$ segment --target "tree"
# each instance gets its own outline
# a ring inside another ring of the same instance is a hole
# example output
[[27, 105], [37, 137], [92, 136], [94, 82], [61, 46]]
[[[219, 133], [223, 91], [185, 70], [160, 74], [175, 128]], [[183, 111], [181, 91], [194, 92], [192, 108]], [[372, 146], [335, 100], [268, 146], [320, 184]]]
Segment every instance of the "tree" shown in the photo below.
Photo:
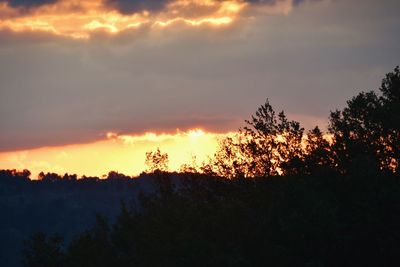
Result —
[[363, 171], [371, 170], [369, 171], [389, 170], [399, 172], [400, 144], [400, 77], [399, 68], [397, 66], [393, 73], [388, 73], [382, 83], [380, 90], [382, 94], [379, 96], [374, 91], [360, 93], [347, 102], [347, 106], [342, 111], [338, 110], [331, 113], [329, 130], [334, 138], [334, 151], [335, 163], [338, 169], [343, 173], [362, 170]]
[[199, 170], [200, 168], [197, 163], [197, 159], [196, 156], [192, 156], [192, 160], [191, 163], [185, 163], [181, 165], [179, 172], [182, 173], [199, 173]]
[[81, 267], [102, 267], [115, 266], [116, 260], [113, 254], [113, 248], [110, 241], [110, 230], [106, 219], [100, 215], [96, 215], [96, 224], [89, 230], [82, 234], [71, 242], [68, 247], [66, 261], [68, 266]]
[[62, 178], [63, 181], [76, 181], [77, 179], [77, 175], [75, 174], [71, 174], [71, 175], [67, 173], [66, 172]]
[[44, 172], [40, 172], [38, 176], [38, 178], [40, 181], [52, 183], [54, 182], [61, 181], [62, 179], [62, 177], [56, 173], [50, 173], [49, 171], [46, 175]]
[[315, 128], [309, 131], [306, 136], [304, 157], [302, 163], [303, 168], [299, 173], [306, 174], [314, 174], [317, 172], [328, 170], [334, 170], [335, 167], [333, 159], [331, 143], [324, 135], [321, 131], [317, 125]]
[[119, 173], [115, 171], [110, 171], [107, 176], [107, 179], [111, 181], [112, 180], [116, 181], [119, 180], [128, 180], [132, 178], [121, 173]]
[[59, 235], [55, 235], [48, 237], [43, 233], [36, 233], [32, 238], [25, 242], [23, 252], [23, 262], [25, 266], [34, 267], [59, 267], [64, 266], [65, 260], [64, 254], [61, 249], [62, 239]]
[[385, 151], [387, 153], [385, 165], [389, 168], [392, 168], [396, 173], [400, 173], [400, 70], [398, 65], [393, 72], [386, 74], [386, 76], [383, 80], [380, 89], [382, 95], [379, 100], [382, 102], [383, 125], [385, 140], [385, 144], [387, 148]]
[[152, 173], [158, 170], [159, 171], [167, 171], [169, 162], [168, 155], [167, 153], [161, 153], [160, 149], [159, 148], [154, 152], [146, 152], [146, 156], [145, 163], [147, 165], [147, 169], [146, 172]]
[[299, 123], [295, 121], [289, 121], [283, 111], [277, 115], [267, 99], [265, 104], [259, 107], [255, 114], [251, 118], [251, 120], [245, 120], [247, 126], [241, 129], [236, 136], [226, 138], [221, 143], [219, 150], [215, 155], [214, 161], [210, 165], [214, 165], [215, 172], [219, 175], [230, 178], [247, 177], [269, 177], [285, 173], [285, 168], [287, 163], [301, 158], [303, 153], [302, 146], [302, 141], [304, 129], [300, 127]]

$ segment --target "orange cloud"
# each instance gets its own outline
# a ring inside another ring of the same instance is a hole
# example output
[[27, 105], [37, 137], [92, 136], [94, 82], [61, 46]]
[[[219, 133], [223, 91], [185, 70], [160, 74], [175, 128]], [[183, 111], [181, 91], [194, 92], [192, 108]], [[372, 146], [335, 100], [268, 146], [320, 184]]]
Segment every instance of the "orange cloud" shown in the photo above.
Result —
[[145, 26], [156, 27], [163, 27], [172, 25], [178, 22], [181, 22], [191, 26], [207, 25], [212, 26], [226, 25], [232, 22], [239, 12], [244, 8], [246, 4], [235, 1], [227, 1], [201, 0], [190, 1], [180, 0], [171, 2], [161, 11], [153, 14], [146, 10], [137, 13], [129, 14], [123, 14], [109, 6], [105, 5], [103, 1], [99, 0], [86, 0], [82, 1], [66, 0], [62, 0], [51, 4], [43, 5], [26, 12], [19, 14], [17, 8], [11, 7], [5, 3], [0, 3], [0, 28], [10, 29], [15, 32], [34, 31], [48, 32], [57, 35], [70, 37], [88, 39], [93, 32], [101, 31], [113, 34], [128, 30]]
[[108, 133], [104, 139], [93, 143], [43, 148], [20, 151], [0, 153], [0, 169], [29, 169], [33, 173], [32, 177], [36, 177], [39, 172], [75, 173], [79, 175], [93, 175], [100, 176], [107, 173], [112, 170], [124, 173], [128, 175], [135, 175], [139, 174], [146, 169], [145, 163], [145, 153], [160, 148], [161, 152], [168, 153], [170, 162], [170, 171], [179, 170], [182, 164], [191, 163], [194, 156], [199, 164], [215, 153], [218, 146], [218, 140], [228, 135], [206, 132], [200, 129], [194, 129], [187, 131], [178, 131], [173, 134], [167, 134], [147, 133], [140, 135], [120, 135], [112, 132]]
[[[44, 32], [56, 35], [78, 39], [88, 39], [95, 32], [105, 32], [111, 34], [115, 34], [130, 30], [146, 27], [154, 28], [171, 26], [177, 23], [182, 23], [191, 27], [205, 26], [214, 27], [231, 25], [238, 18], [242, 11], [248, 7], [252, 1], [236, 0], [177, 0], [165, 1], [165, 6], [159, 10], [146, 10], [146, 6], [132, 13], [124, 13], [108, 1], [100, 0], [59, 0], [32, 7], [22, 12], [20, 7], [9, 5], [7, 1], [0, 2], [0, 29], [7, 29], [16, 32]], [[263, 9], [268, 13], [287, 13], [293, 5], [292, 0], [278, 0], [274, 1], [265, 1], [269, 4], [257, 5], [257, 8]]]

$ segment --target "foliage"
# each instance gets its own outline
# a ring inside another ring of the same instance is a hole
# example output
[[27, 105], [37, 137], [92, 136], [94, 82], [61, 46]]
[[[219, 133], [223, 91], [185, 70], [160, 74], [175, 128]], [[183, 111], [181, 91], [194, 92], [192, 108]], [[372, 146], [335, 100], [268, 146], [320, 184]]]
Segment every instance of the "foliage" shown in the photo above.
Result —
[[320, 174], [328, 172], [335, 172], [335, 167], [333, 158], [333, 154], [331, 143], [321, 130], [317, 126], [311, 130], [309, 130], [303, 143], [302, 152], [302, 157], [298, 157], [287, 163], [284, 167], [287, 174], [296, 175], [300, 175], [305, 174], [309, 175], [316, 174]]
[[192, 160], [191, 163], [185, 163], [181, 165], [179, 172], [182, 173], [199, 173], [201, 172], [201, 168], [197, 163], [197, 158], [194, 156], [192, 156]]
[[[290, 176], [261, 179], [232, 180], [198, 174], [182, 174], [179, 178], [179, 188], [161, 186], [163, 190], [142, 196], [142, 210], [138, 211], [123, 204], [115, 224], [110, 227], [102, 220], [98, 221], [92, 229], [78, 236], [67, 246], [63, 263], [69, 266], [243, 266], [387, 266], [398, 261], [400, 234], [400, 182], [394, 175], [346, 176], [336, 174], [317, 176]], [[47, 250], [41, 250], [33, 254], [40, 259], [47, 255]], [[165, 174], [162, 178], [172, 184], [173, 174]], [[42, 267], [61, 265], [43, 265]]]
[[337, 110], [331, 113], [330, 120], [330, 131], [334, 138], [334, 146], [335, 162], [338, 170], [344, 173], [362, 170], [367, 171], [376, 171], [383, 170], [399, 172], [400, 164], [400, 76], [399, 67], [396, 67], [394, 72], [387, 74], [380, 88], [381, 94], [379, 97], [374, 91], [360, 93], [347, 102], [347, 107], [341, 111]]
[[283, 167], [302, 157], [303, 153], [302, 148], [302, 142], [304, 129], [300, 127], [299, 123], [295, 121], [289, 121], [283, 111], [277, 115], [267, 100], [256, 112], [251, 119], [246, 121], [247, 126], [241, 129], [237, 135], [229, 137], [221, 141], [220, 149], [215, 155], [214, 160], [210, 162], [211, 168], [216, 175], [231, 178], [260, 177], [269, 177], [284, 173], [287, 170]]
[[14, 169], [10, 170], [0, 170], [0, 176], [4, 183], [4, 180], [11, 182], [13, 182], [16, 180], [22, 181], [26, 181], [30, 179], [31, 172], [28, 170], [18, 171]]
[[48, 237], [43, 233], [36, 233], [31, 239], [26, 242], [24, 250], [24, 265], [31, 267], [59, 266], [64, 266], [64, 254], [61, 250], [62, 237], [56, 235]]
[[159, 148], [154, 152], [146, 152], [145, 164], [147, 165], [147, 168], [146, 172], [152, 173], [158, 170], [159, 171], [167, 171], [168, 169], [169, 160], [168, 158], [168, 154], [164, 153], [161, 153], [160, 149]]
[[109, 236], [109, 232], [110, 230], [107, 221], [101, 215], [97, 215], [95, 225], [89, 230], [82, 234], [70, 243], [67, 252], [68, 257], [65, 261], [66, 266], [85, 267], [103, 267], [113, 266], [114, 262], [113, 257], [113, 251], [110, 245]]
[[222, 140], [218, 151], [204, 170], [208, 173], [230, 178], [265, 177], [293, 174], [311, 174], [315, 172], [332, 172], [349, 173], [387, 171], [399, 173], [400, 167], [400, 76], [399, 67], [396, 67], [393, 72], [387, 74], [380, 88], [381, 96], [372, 91], [360, 93], [347, 102], [347, 106], [342, 110], [337, 110], [331, 113], [330, 117], [329, 134], [323, 133], [317, 126], [304, 135], [304, 130], [297, 121], [289, 121], [283, 111], [277, 115], [268, 100], [256, 112], [236, 136], [230, 136]]

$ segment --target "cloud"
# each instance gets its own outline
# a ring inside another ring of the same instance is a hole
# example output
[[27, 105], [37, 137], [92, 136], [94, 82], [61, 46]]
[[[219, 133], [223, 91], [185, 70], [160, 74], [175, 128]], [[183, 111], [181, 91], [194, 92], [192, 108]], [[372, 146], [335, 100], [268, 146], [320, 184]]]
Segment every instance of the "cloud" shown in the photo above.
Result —
[[[272, 4], [276, 3], [280, 1], [283, 1], [281, 0], [246, 0], [245, 2], [253, 4]], [[303, 1], [304, 0], [293, 0], [294, 3], [295, 1], [295, 3]]]
[[43, 5], [52, 4], [53, 4], [59, 1], [60, 0], [0, 0], [0, 2], [6, 3], [11, 7], [20, 8], [24, 8], [28, 9], [38, 7]]
[[306, 0], [287, 0], [289, 1], [281, 0], [245, 0], [241, 1], [223, 0], [206, 1], [196, 0], [189, 1], [169, 0], [154, 0], [150, 1], [146, 0], [106, 0], [105, 4], [116, 9], [123, 14], [127, 14], [138, 13], [145, 11], [154, 12], [159, 12], [167, 8], [168, 5], [171, 4], [189, 6], [195, 6], [199, 7], [204, 6], [212, 6], [213, 4], [236, 3], [243, 3], [251, 5], [276, 5], [284, 2], [288, 4], [298, 5]]
[[326, 120], [330, 110], [343, 107], [348, 99], [360, 91], [377, 89], [383, 75], [397, 65], [400, 57], [398, 46], [400, 37], [397, 33], [400, 26], [398, 18], [399, 1], [385, 2], [385, 6], [374, 0], [369, 0], [363, 5], [345, 0], [336, 0], [301, 5], [287, 16], [261, 16], [230, 27], [194, 27], [183, 23], [172, 27], [149, 27], [148, 31], [139, 36], [127, 32], [122, 35], [85, 41], [51, 37], [50, 33], [46, 35], [19, 33], [0, 34], [0, 150], [5, 151], [27, 148], [82, 143], [100, 139], [102, 134], [112, 131], [122, 134], [150, 132], [173, 132], [177, 128], [184, 129], [200, 127], [213, 132], [231, 131], [241, 126], [268, 96], [276, 110], [285, 110], [290, 117], [305, 123], [307, 128]]
[[245, 1], [241, 0], [154, 0], [150, 1], [144, 0], [97, 0], [75, 1], [71, 0], [9, 1], [0, 0], [0, 30], [8, 30], [26, 33], [32, 32], [49, 33], [56, 36], [67, 37], [77, 39], [89, 39], [100, 32], [114, 36], [126, 32], [139, 31], [144, 28], [149, 29], [166, 28], [178, 25], [186, 25], [193, 28], [206, 26], [210, 28], [232, 26], [243, 18], [248, 18], [254, 15], [242, 11], [247, 10], [252, 12], [256, 9], [265, 14], [288, 14], [299, 1], [287, 0], [267, 0], [261, 1], [249, 0]]
[[[190, 1], [184, 1], [162, 0], [155, 0], [151, 1], [145, 0], [106, 0], [106, 5], [116, 8], [120, 13], [126, 14], [139, 13], [145, 11], [154, 12], [158, 12], [166, 8], [167, 5], [172, 3], [184, 5], [188, 6], [192, 5], [193, 6], [199, 6], [197, 7], [211, 5], [213, 1], [215, 3], [234, 2], [227, 0], [203, 1], [196, 0]], [[246, 0], [241, 2], [252, 4], [273, 4], [282, 0]], [[300, 2], [302, 0], [293, 0], [296, 2]]]
[[[166, 28], [178, 24], [185, 24], [189, 26], [196, 27], [207, 25], [211, 27], [226, 26], [232, 23], [239, 15], [241, 11], [245, 6], [242, 2], [235, 0], [220, 1], [216, 0], [205, 0], [183, 1], [179, 0], [163, 1], [159, 0], [149, 1], [139, 0], [135, 1], [99, 0], [91, 0], [79, 2], [68, 0], [59, 0], [47, 5], [41, 5], [48, 2], [20, 2], [16, 3], [6, 2], [11, 5], [0, 5], [0, 29], [8, 29], [15, 32], [46, 32], [54, 35], [82, 39], [88, 39], [94, 34], [101, 32], [116, 35], [121, 32], [138, 30], [144, 28]], [[32, 12], [21, 14], [15, 5], [34, 9]]]
[[120, 13], [125, 14], [129, 14], [143, 12], [141, 11], [157, 12], [165, 8], [165, 7], [167, 3], [171, 2], [171, 0], [150, 0], [152, 1], [146, 0], [107, 0], [105, 1], [106, 5], [116, 8]]
[[72, 10], [83, 9], [87, 7], [93, 8], [104, 7], [111, 11], [117, 11], [121, 14], [125, 15], [129, 15], [137, 13], [141, 13], [145, 11], [151, 14], [167, 11], [171, 7], [175, 9], [174, 12], [180, 11], [175, 8], [183, 7], [201, 9], [205, 7], [213, 7], [221, 5], [230, 5], [235, 4], [239, 5], [243, 4], [260, 6], [267, 5], [281, 5], [282, 3], [296, 6], [297, 5], [307, 0], [150, 0], [90, 0], [79, 2], [68, 0], [0, 0], [0, 3], [4, 3], [10, 8], [16, 8], [22, 10], [27, 10], [36, 9], [47, 5], [54, 6], [58, 11], [63, 8], [67, 7]]

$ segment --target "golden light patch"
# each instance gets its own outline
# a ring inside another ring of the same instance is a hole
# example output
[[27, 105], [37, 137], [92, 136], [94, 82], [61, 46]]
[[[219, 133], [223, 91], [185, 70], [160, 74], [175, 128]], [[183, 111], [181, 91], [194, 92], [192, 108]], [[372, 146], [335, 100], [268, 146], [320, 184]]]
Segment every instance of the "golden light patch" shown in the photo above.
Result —
[[45, 32], [66, 37], [86, 39], [90, 37], [93, 32], [98, 31], [114, 34], [122, 32], [131, 29], [139, 28], [146, 25], [151, 27], [155, 27], [159, 26], [164, 27], [170, 26], [176, 23], [182, 23], [194, 27], [203, 25], [207, 25], [213, 27], [227, 25], [233, 22], [240, 12], [247, 4], [243, 2], [235, 0], [218, 1], [216, 0], [181, 0], [173, 1], [168, 4], [161, 10], [152, 14], [146, 10], [132, 14], [122, 14], [111, 7], [104, 4], [103, 0], [87, 0], [83, 1], [67, 0], [62, 0], [53, 4], [49, 4], [41, 6], [27, 12], [22, 12], [18, 13], [18, 9], [9, 6], [5, 3], [0, 3], [0, 28], [4, 28], [9, 29], [15, 32], [34, 31]]
[[176, 0], [166, 1], [165, 5], [159, 10], [154, 11], [142, 9], [130, 14], [120, 13], [114, 5], [108, 5], [106, 0], [60, 0], [55, 2], [31, 8], [27, 10], [7, 5], [7, 2], [0, 2], [0, 29], [6, 29], [16, 32], [43, 32], [65, 37], [77, 39], [89, 39], [96, 32], [101, 32], [113, 35], [127, 31], [146, 27], [146, 29], [171, 27], [176, 24], [182, 24], [192, 27], [226, 27], [233, 24], [243, 14], [245, 9], [257, 9], [256, 13], [275, 14], [287, 14], [293, 9], [293, 0], [278, 0], [264, 3], [252, 4], [245, 0]]
[[230, 133], [224, 134], [211, 133], [200, 129], [195, 129], [187, 131], [178, 131], [173, 134], [167, 134], [147, 133], [140, 135], [121, 135], [111, 132], [107, 133], [104, 139], [93, 143], [62, 146], [35, 149], [23, 151], [0, 153], [0, 169], [29, 169], [32, 173], [32, 177], [37, 177], [38, 172], [55, 172], [60, 174], [69, 173], [75, 173], [79, 175], [91, 175], [100, 176], [106, 174], [112, 170], [121, 172], [127, 175], [137, 175], [146, 169], [145, 162], [145, 154], [150, 151], [154, 151], [158, 148], [164, 153], [168, 153], [169, 157], [169, 170], [174, 171], [178, 171], [183, 164], [190, 164], [193, 157], [197, 159], [198, 164], [206, 160], [216, 152], [218, 145], [218, 141]]

